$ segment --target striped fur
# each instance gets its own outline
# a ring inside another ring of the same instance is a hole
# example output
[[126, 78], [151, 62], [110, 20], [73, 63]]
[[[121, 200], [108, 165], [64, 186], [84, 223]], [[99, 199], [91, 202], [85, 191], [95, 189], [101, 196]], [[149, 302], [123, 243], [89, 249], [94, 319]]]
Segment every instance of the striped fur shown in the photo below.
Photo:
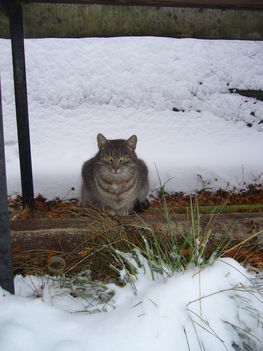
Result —
[[146, 199], [149, 190], [148, 171], [147, 167], [143, 161], [137, 158], [135, 151], [137, 141], [137, 137], [134, 135], [127, 140], [120, 139], [112, 140], [107, 140], [102, 134], [98, 134], [97, 138], [98, 142], [99, 151], [94, 157], [84, 163], [82, 167], [82, 181], [81, 198], [80, 202], [83, 207], [94, 206], [112, 214], [123, 215], [127, 215], [132, 212], [136, 203], [142, 202]]

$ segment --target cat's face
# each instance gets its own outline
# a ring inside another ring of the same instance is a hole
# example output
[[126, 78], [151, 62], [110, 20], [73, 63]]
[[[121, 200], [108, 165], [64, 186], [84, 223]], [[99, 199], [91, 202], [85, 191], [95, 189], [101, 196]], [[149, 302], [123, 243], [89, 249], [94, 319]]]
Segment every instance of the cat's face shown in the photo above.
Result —
[[98, 134], [97, 138], [98, 142], [99, 151], [98, 156], [98, 161], [102, 171], [105, 175], [107, 174], [116, 177], [122, 177], [129, 176], [136, 165], [136, 161], [137, 157], [135, 151], [137, 141], [137, 137], [135, 135], [131, 137], [127, 140], [120, 139], [114, 140], [109, 140], [105, 138], [102, 134]]

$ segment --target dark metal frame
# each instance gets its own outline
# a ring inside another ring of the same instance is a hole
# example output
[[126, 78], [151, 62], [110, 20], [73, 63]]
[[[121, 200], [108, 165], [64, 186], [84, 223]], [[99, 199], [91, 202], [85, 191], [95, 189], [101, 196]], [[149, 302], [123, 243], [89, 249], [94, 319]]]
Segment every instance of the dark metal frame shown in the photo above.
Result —
[[14, 288], [12, 267], [11, 252], [10, 231], [9, 227], [8, 210], [7, 187], [6, 177], [5, 160], [4, 144], [3, 125], [2, 106], [1, 97], [1, 80], [0, 82], [0, 286], [10, 292], [14, 294]]
[[10, 31], [12, 51], [14, 82], [15, 95], [16, 111], [19, 152], [21, 179], [23, 202], [23, 206], [29, 206], [32, 210], [34, 207], [34, 195], [33, 184], [32, 167], [31, 156], [30, 137], [29, 126], [28, 107], [27, 96], [26, 73], [25, 64], [24, 41], [23, 24], [22, 7], [17, 1], [12, 1], [8, 3], [8, 11], [10, 27]]

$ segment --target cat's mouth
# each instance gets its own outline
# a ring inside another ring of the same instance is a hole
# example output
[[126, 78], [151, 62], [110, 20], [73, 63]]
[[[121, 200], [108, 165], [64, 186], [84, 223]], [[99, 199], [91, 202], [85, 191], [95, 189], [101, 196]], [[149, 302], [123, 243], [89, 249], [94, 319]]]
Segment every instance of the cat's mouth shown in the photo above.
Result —
[[120, 169], [115, 170], [117, 169], [113, 169], [112, 171], [114, 175], [119, 175], [121, 173]]
[[109, 167], [105, 173], [104, 172], [105, 177], [107, 173], [107, 176], [114, 179], [122, 177], [125, 177], [125, 179], [128, 175], [127, 169], [120, 167], [116, 169], [116, 168]]
[[115, 176], [117, 176], [121, 175], [125, 173], [124, 170], [119, 167], [120, 168], [112, 168], [110, 169], [110, 173]]

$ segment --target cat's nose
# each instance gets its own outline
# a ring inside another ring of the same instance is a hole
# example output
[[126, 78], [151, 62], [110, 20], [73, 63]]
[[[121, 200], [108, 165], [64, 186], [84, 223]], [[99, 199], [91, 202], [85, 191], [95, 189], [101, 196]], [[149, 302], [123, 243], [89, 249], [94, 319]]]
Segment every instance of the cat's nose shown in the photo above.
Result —
[[114, 159], [112, 166], [116, 174], [117, 172], [118, 174], [119, 166], [119, 162], [115, 160]]

